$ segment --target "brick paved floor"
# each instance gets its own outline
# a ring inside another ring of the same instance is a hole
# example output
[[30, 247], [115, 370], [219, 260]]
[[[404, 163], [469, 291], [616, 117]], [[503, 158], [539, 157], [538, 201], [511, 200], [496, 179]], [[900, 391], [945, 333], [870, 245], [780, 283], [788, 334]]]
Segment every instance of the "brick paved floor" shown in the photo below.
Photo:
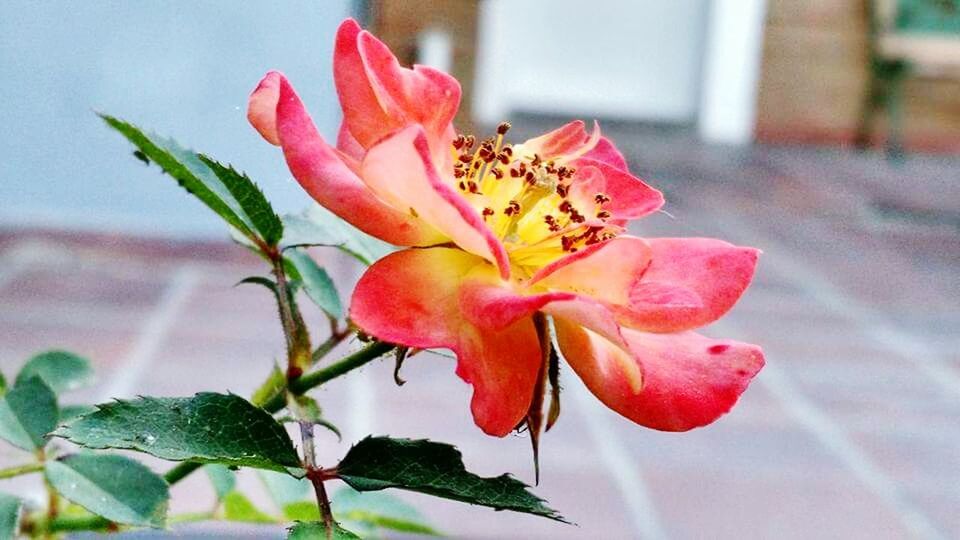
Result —
[[[786, 148], [720, 149], [691, 144], [682, 133], [613, 125], [606, 130], [621, 141], [635, 171], [667, 193], [666, 212], [640, 223], [634, 231], [644, 235], [717, 236], [765, 250], [756, 283], [736, 309], [707, 332], [761, 343], [769, 364], [732, 413], [713, 426], [683, 435], [641, 430], [597, 404], [569, 372], [564, 372], [564, 415], [543, 441], [541, 494], [579, 526], [570, 527], [535, 518], [409, 496], [440, 529], [468, 538], [960, 538], [960, 245], [960, 160], [916, 157], [898, 168], [870, 155]], [[71, 399], [89, 401], [146, 393], [183, 396], [204, 389], [248, 394], [283, 350], [269, 297], [257, 287], [232, 287], [241, 278], [264, 270], [256, 260], [226, 244], [181, 244], [121, 237], [11, 231], [0, 234], [0, 365], [8, 377], [34, 351], [53, 346], [75, 349], [96, 361], [100, 383]], [[407, 362], [403, 388], [393, 385], [390, 364], [375, 363], [318, 392], [331, 418], [348, 429], [348, 442], [368, 432], [456, 442], [470, 467], [486, 475], [509, 471], [532, 481], [527, 439], [519, 435], [500, 440], [484, 437], [469, 421], [467, 387], [454, 376], [451, 359], [425, 355]], [[199, 475], [173, 488], [175, 512], [206, 505], [213, 494]], [[178, 530], [184, 538], [200, 535], [281, 537], [279, 528], [220, 529], [202, 526]], [[339, 254], [315, 251], [346, 291], [358, 269]], [[36, 478], [2, 482], [1, 490], [38, 494]], [[325, 439], [320, 455], [338, 457], [346, 446]], [[0, 463], [11, 464], [23, 458], [2, 447]], [[244, 484], [257, 491], [255, 479], [243, 478]]]

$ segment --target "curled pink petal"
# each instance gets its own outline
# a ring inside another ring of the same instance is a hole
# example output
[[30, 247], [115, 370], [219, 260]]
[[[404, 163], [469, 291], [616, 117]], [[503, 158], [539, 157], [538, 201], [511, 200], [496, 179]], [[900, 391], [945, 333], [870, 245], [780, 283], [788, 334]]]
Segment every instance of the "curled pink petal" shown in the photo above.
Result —
[[627, 353], [592, 332], [558, 318], [556, 322], [558, 341], [564, 356], [593, 394], [614, 411], [643, 426], [664, 431], [684, 431], [709, 424], [730, 410], [764, 363], [763, 352], [755, 345], [727, 340], [714, 340], [692, 332], [673, 334], [652, 334], [624, 329], [624, 334], [635, 356], [632, 360], [643, 366], [644, 384], [641, 392], [634, 392], [620, 366], [627, 361]]
[[[257, 118], [261, 126], [272, 124], [264, 111], [269, 111], [267, 96], [276, 95], [274, 124], [277, 139], [283, 151], [290, 171], [307, 192], [322, 205], [365, 232], [396, 245], [431, 245], [444, 241], [444, 237], [422, 221], [386, 205], [366, 187], [348, 163], [351, 159], [328, 145], [320, 135], [293, 88], [281, 74], [274, 72], [267, 76], [272, 82], [257, 100]], [[271, 87], [275, 83], [278, 90], [274, 93]]]
[[[557, 129], [524, 142], [523, 147], [533, 153], [539, 154], [541, 158], [546, 159], [577, 155], [587, 152], [597, 144], [598, 140], [594, 140], [586, 131], [585, 124], [582, 120], [574, 120]], [[595, 131], [599, 137], [599, 130], [595, 126]]]
[[[588, 199], [598, 192], [604, 193], [610, 200], [602, 208], [611, 213], [614, 219], [622, 220], [635, 219], [648, 215], [660, 209], [665, 202], [662, 193], [626, 171], [608, 163], [584, 156], [573, 162], [579, 172], [574, 179], [573, 189], [584, 194]], [[598, 182], [595, 171], [599, 172], [602, 182]]]
[[635, 328], [656, 332], [674, 332], [702, 327], [718, 319], [733, 307], [752, 280], [760, 250], [736, 246], [720, 240], [703, 238], [654, 238], [646, 240], [651, 248], [651, 262], [643, 276], [629, 292], [629, 300], [617, 312], [622, 323]]
[[585, 153], [582, 157], [605, 163], [611, 166], [626, 172], [629, 169], [626, 161], [622, 154], [607, 137], [601, 137], [594, 148]]
[[276, 146], [280, 145], [279, 137], [277, 133], [276, 122], [276, 107], [280, 90], [280, 81], [284, 76], [276, 71], [270, 71], [262, 79], [249, 98], [247, 117], [252, 126], [258, 131], [265, 140]]
[[450, 124], [458, 108], [461, 94], [459, 83], [452, 77], [434, 69], [420, 66], [411, 69], [402, 67], [387, 46], [363, 29], [351, 18], [340, 24], [335, 43], [334, 66], [335, 83], [349, 131], [364, 148], [368, 148], [392, 132], [411, 124], [423, 125], [435, 150], [447, 145], [453, 134]]
[[495, 264], [505, 280], [509, 275], [509, 264], [504, 247], [485, 224], [480, 214], [457, 192], [440, 178], [431, 158], [429, 146], [422, 128], [416, 124], [397, 132], [369, 150], [361, 166], [361, 176], [371, 189], [394, 207], [408, 209], [409, 214], [417, 217], [445, 235], [463, 249], [480, 256]]

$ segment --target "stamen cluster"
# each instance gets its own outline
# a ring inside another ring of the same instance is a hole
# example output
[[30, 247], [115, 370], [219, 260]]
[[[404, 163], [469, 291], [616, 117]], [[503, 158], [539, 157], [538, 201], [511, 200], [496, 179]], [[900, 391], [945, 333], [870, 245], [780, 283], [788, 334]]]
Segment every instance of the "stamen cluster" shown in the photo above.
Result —
[[[549, 249], [557, 254], [575, 252], [582, 246], [594, 244], [615, 237], [617, 227], [607, 226], [605, 222], [611, 218], [611, 213], [603, 208], [611, 199], [603, 193], [596, 193], [592, 201], [594, 208], [578, 208], [570, 197], [576, 168], [553, 159], [543, 159], [538, 153], [528, 154], [504, 143], [504, 137], [511, 126], [505, 121], [497, 126], [496, 135], [478, 142], [473, 135], [460, 134], [451, 142], [454, 155], [454, 177], [461, 192], [471, 200], [497, 235], [516, 250]], [[535, 217], [542, 224], [534, 228], [529, 221]]]

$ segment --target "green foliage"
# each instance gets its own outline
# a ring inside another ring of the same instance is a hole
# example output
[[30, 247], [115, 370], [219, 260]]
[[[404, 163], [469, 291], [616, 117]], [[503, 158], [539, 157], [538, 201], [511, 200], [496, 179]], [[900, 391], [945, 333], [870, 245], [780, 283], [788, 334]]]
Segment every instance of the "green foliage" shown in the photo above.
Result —
[[145, 466], [124, 456], [100, 454], [76, 454], [46, 463], [46, 476], [51, 485], [66, 498], [94, 513], [118, 523], [159, 528], [164, 527], [169, 497], [168, 487], [165, 481]]
[[184, 460], [271, 469], [280, 471], [300, 467], [299, 458], [286, 431], [270, 414], [240, 397], [232, 394], [200, 393], [190, 398], [160, 398], [144, 397], [133, 400], [124, 400], [98, 405], [97, 411], [80, 417], [54, 433], [84, 447], [98, 449], [109, 448], [139, 450], [167, 460]]
[[286, 384], [286, 379], [285, 375], [275, 363], [273, 368], [268, 376], [252, 395], [251, 400], [254, 404], [263, 405], [274, 396], [284, 391]]
[[16, 497], [4, 493], [0, 493], [0, 540], [11, 540], [16, 537], [19, 531], [19, 522], [22, 509], [22, 501]]
[[223, 498], [224, 518], [230, 521], [236, 521], [250, 523], [277, 523], [279, 520], [263, 512], [257, 508], [247, 497], [236, 491], [232, 491]]
[[33, 356], [23, 367], [17, 376], [17, 383], [34, 376], [41, 378], [56, 394], [84, 387], [92, 383], [95, 378], [89, 360], [72, 353], [60, 350], [51, 350]]
[[96, 407], [89, 405], [84, 405], [65, 405], [60, 408], [60, 423], [62, 424], [67, 423], [80, 416], [96, 411]]
[[34, 451], [43, 447], [46, 442], [45, 436], [55, 429], [58, 419], [58, 412], [55, 393], [38, 377], [34, 376], [17, 382], [12, 389], [0, 399], [0, 438], [26, 451]]
[[267, 245], [274, 245], [282, 235], [282, 226], [269, 204], [255, 184], [246, 177], [229, 168], [217, 165], [216, 171], [210, 168], [213, 161], [181, 147], [173, 140], [146, 133], [129, 123], [108, 115], [100, 114], [104, 121], [111, 127], [119, 132], [138, 148], [138, 158], [154, 163], [235, 229], [251, 240], [255, 239]]
[[322, 522], [318, 521], [312, 522], [299, 522], [289, 529], [288, 540], [324, 540], [328, 539], [335, 540], [359, 540], [360, 537], [336, 524], [334, 524], [334, 529], [329, 536], [326, 525]]
[[396, 439], [384, 437], [368, 437], [350, 449], [337, 468], [338, 477], [355, 489], [361, 491], [374, 491], [392, 487], [409, 490], [468, 503], [486, 506], [499, 510], [510, 510], [538, 515], [563, 522], [562, 517], [545, 505], [543, 500], [529, 492], [526, 485], [507, 474], [492, 478], [483, 478], [467, 471], [462, 461], [460, 452], [451, 445], [424, 440]]
[[343, 317], [343, 307], [335, 286], [327, 272], [314, 261], [303, 249], [291, 249], [286, 252], [285, 256], [295, 268], [300, 277], [303, 287], [310, 299], [328, 315], [335, 320]]
[[237, 172], [232, 166], [225, 166], [204, 155], [199, 155], [200, 160], [211, 169], [230, 192], [263, 240], [267, 245], [276, 246], [283, 234], [283, 224], [262, 192], [245, 174]]
[[367, 265], [393, 251], [393, 247], [386, 243], [362, 232], [319, 205], [314, 205], [303, 213], [296, 215], [287, 215], [283, 217], [284, 227], [284, 237], [282, 243], [286, 246], [320, 245], [337, 247]]
[[415, 508], [396, 497], [384, 492], [372, 492], [362, 493], [347, 486], [339, 490], [333, 495], [331, 504], [335, 517], [353, 530], [359, 531], [365, 538], [380, 537], [380, 531], [387, 529], [412, 534], [440, 536], [439, 532], [432, 528]]
[[7, 382], [5, 377], [1, 371], [0, 373], [0, 396], [2, 396], [6, 393], [7, 389]]
[[224, 499], [226, 495], [234, 490], [236, 486], [236, 475], [229, 467], [218, 464], [208, 464], [203, 467], [215, 491], [218, 500]]

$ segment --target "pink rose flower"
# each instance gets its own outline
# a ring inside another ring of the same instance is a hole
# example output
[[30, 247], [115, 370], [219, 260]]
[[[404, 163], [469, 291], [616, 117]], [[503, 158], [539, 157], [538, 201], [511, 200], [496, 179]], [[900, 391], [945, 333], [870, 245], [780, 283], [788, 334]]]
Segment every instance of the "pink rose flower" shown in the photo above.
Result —
[[659, 430], [682, 431], [709, 424], [730, 409], [765, 362], [758, 345], [709, 338], [692, 331], [718, 319], [732, 307], [751, 282], [759, 251], [707, 238], [641, 238], [625, 234], [627, 221], [653, 213], [663, 205], [662, 194], [631, 174], [622, 155], [595, 125], [589, 134], [580, 120], [516, 145], [506, 142], [507, 124], [500, 125], [495, 136], [483, 141], [457, 134], [452, 124], [462, 94], [456, 79], [425, 66], [402, 67], [388, 48], [352, 20], [344, 21], [335, 38], [334, 75], [344, 119], [335, 147], [328, 144], [320, 135], [290, 84], [280, 72], [269, 72], [250, 96], [248, 119], [267, 141], [280, 147], [293, 174], [308, 193], [322, 205], [365, 232], [403, 248], [373, 264], [356, 285], [349, 316], [360, 329], [381, 340], [412, 348], [449, 348], [458, 356], [457, 374], [473, 386], [472, 411], [476, 424], [489, 435], [505, 436], [526, 418], [538, 384], [543, 357], [533, 317], [538, 311], [552, 317], [561, 354], [594, 395], [612, 409], [636, 423]]

